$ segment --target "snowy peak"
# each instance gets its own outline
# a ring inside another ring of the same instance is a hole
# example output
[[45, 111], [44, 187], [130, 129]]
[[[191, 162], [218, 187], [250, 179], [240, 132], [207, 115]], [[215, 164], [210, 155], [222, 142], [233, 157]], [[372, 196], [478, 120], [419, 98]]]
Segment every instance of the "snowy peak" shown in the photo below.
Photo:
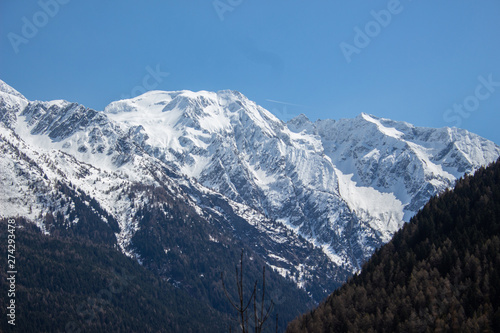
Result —
[[326, 153], [343, 174], [353, 174], [352, 180], [361, 186], [374, 188], [383, 193], [393, 193], [397, 199], [403, 203], [406, 221], [417, 212], [433, 193], [437, 193], [453, 185], [456, 179], [466, 173], [471, 173], [480, 166], [496, 160], [500, 153], [500, 148], [492, 142], [464, 130], [453, 128], [434, 129], [414, 126], [405, 122], [399, 122], [381, 118], [366, 114], [362, 114], [354, 119], [343, 119], [328, 126], [316, 126], [324, 144]]
[[219, 112], [215, 106], [220, 107], [228, 105], [231, 101], [242, 100], [248, 100], [240, 92], [225, 90], [217, 93], [205, 91], [194, 92], [186, 90], [180, 91], [151, 91], [131, 99], [122, 100], [110, 103], [103, 112], [113, 114], [124, 112], [131, 112], [135, 111], [148, 112], [168, 112], [176, 109], [181, 110], [189, 116], [195, 115], [199, 113], [208, 113], [211, 111]]
[[381, 120], [381, 119], [362, 113], [360, 117], [370, 123], [374, 124], [379, 131], [383, 134], [390, 137], [397, 139], [401, 139], [404, 135], [404, 133], [391, 126], [385, 126]]
[[26, 100], [26, 99], [23, 95], [13, 88], [4, 82], [5, 81], [0, 80], [0, 94], [5, 94], [9, 95], [22, 99]]
[[16, 90], [4, 82], [5, 81], [0, 80], [0, 122], [7, 126], [12, 126], [16, 121], [17, 117], [17, 113], [21, 111], [28, 104], [28, 100], [21, 94]]
[[295, 133], [299, 133], [303, 131], [305, 131], [308, 133], [314, 133], [315, 129], [314, 124], [310, 121], [308, 117], [303, 114], [300, 114], [287, 122], [286, 124], [289, 130], [290, 130]]
[[216, 93], [204, 91], [195, 92], [183, 90], [171, 92], [153, 91], [132, 99], [117, 101], [110, 104], [105, 108], [104, 113], [117, 122], [136, 126], [144, 124], [145, 130], [159, 134], [169, 132], [167, 141], [175, 145], [170, 147], [176, 150], [181, 149], [175, 142], [181, 136], [186, 136], [190, 141], [194, 137], [203, 137], [202, 142], [208, 135], [228, 133], [236, 131], [242, 127], [258, 127], [270, 136], [274, 136], [276, 128], [283, 127], [281, 121], [265, 109], [261, 108], [237, 91], [224, 90]]
[[158, 112], [162, 110], [175, 96], [182, 93], [181, 91], [176, 92], [156, 91], [150, 91], [134, 98], [115, 101], [106, 106], [103, 113], [112, 114], [134, 112], [154, 111]]

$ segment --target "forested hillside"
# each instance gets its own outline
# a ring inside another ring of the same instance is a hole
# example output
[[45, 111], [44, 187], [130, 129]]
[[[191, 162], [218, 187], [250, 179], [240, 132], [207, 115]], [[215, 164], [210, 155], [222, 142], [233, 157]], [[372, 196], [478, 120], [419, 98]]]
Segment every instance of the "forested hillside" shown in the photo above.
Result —
[[486, 168], [481, 168], [472, 176], [466, 176], [457, 182], [455, 189], [432, 198], [418, 214], [396, 234], [390, 242], [378, 250], [364, 266], [361, 272], [327, 298], [318, 308], [290, 323], [287, 332], [445, 332], [500, 332], [500, 160]]
[[[2, 304], [0, 327], [1, 332], [181, 332], [222, 332], [229, 324], [229, 317], [213, 309], [207, 304], [194, 299], [181, 290], [164, 281], [139, 265], [136, 261], [125, 256], [115, 248], [78, 237], [57, 237], [44, 235], [33, 225], [17, 218], [16, 243], [16, 265], [17, 269], [15, 298], [6, 298], [9, 285], [5, 269], [0, 272], [1, 289], [0, 300]], [[1, 236], [0, 248], [7, 263], [7, 221], [3, 220], [0, 224]], [[9, 299], [16, 299], [16, 315], [15, 326], [8, 324], [6, 315]]]

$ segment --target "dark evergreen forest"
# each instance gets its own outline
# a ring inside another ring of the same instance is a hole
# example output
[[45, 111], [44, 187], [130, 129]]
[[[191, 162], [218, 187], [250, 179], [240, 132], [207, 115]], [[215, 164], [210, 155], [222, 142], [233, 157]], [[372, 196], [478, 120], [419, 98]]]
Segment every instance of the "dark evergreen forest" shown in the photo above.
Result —
[[[214, 310], [207, 305], [194, 299], [181, 290], [160, 279], [133, 260], [125, 256], [115, 248], [83, 239], [45, 236], [33, 225], [18, 219], [16, 224], [23, 227], [16, 231], [16, 265], [18, 269], [16, 285], [16, 327], [7, 324], [6, 306], [1, 307], [0, 331], [5, 332], [181, 332], [222, 332], [227, 327], [228, 317]], [[8, 288], [6, 270], [0, 271], [0, 301], [3, 305], [8, 303], [7, 292]], [[2, 253], [7, 253], [6, 236], [7, 224], [5, 220], [0, 222], [1, 237], [0, 248]]]

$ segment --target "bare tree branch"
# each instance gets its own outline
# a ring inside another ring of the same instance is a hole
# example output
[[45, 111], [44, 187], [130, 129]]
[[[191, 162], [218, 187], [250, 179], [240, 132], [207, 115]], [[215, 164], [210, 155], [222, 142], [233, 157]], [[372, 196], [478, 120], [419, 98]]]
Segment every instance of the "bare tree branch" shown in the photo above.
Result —
[[[253, 299], [254, 321], [254, 327], [255, 333], [261, 333], [265, 322], [269, 317], [274, 308], [274, 303], [272, 299], [270, 301], [269, 307], [266, 308], [265, 304], [266, 298], [266, 286], [265, 265], [263, 268], [262, 297], [260, 307], [260, 314], [258, 313], [257, 294], [257, 285], [258, 281], [255, 281], [253, 291], [249, 298], [248, 302], [244, 302], [243, 275], [243, 251], [242, 249], [240, 261], [240, 270], [236, 264], [235, 269], [235, 276], [239, 301], [239, 305], [231, 299], [231, 298], [224, 282], [224, 277], [222, 272], [221, 275], [221, 279], [224, 292], [232, 307], [237, 311], [242, 333], [248, 333], [249, 316], [248, 309]], [[276, 333], [278, 330], [278, 316], [276, 316]], [[228, 331], [232, 332], [231, 326]]]

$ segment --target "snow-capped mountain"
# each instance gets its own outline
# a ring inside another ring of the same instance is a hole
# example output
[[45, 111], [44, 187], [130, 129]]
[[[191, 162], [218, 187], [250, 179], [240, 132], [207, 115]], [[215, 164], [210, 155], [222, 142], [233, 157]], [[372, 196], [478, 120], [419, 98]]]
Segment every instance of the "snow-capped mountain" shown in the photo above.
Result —
[[[236, 91], [204, 92], [179, 91], [175, 92], [153, 91], [132, 99], [113, 102], [102, 111], [91, 110], [81, 105], [64, 101], [39, 102], [30, 101], [0, 80], [0, 162], [2, 170], [1, 217], [23, 215], [47, 229], [43, 216], [60, 212], [67, 224], [78, 223], [78, 217], [71, 213], [72, 203], [59, 188], [63, 183], [93, 199], [105, 213], [99, 213], [104, 222], [116, 221], [116, 238], [123, 252], [144, 261], [144, 255], [134, 247], [134, 236], [142, 227], [139, 216], [145, 207], [164, 209], [162, 199], [152, 194], [155, 188], [162, 188], [171, 196], [183, 201], [207, 223], [215, 219], [235, 236], [253, 248], [276, 272], [295, 281], [297, 285], [309, 291], [318, 300], [360, 266], [378, 246], [387, 241], [430, 197], [451, 186], [458, 177], [497, 159], [500, 154], [500, 147], [474, 134], [455, 128], [430, 129], [362, 114], [354, 119], [310, 121], [303, 115], [284, 123]], [[217, 240], [218, 236], [210, 234], [209, 240]]]
[[281, 222], [319, 247], [335, 262], [357, 268], [360, 261], [367, 258], [377, 246], [386, 241], [433, 195], [453, 185], [456, 178], [496, 159], [500, 153], [500, 149], [495, 144], [463, 130], [447, 128], [440, 129], [418, 128], [406, 123], [387, 120], [364, 114], [354, 119], [336, 121], [330, 120], [319, 120], [313, 123], [302, 115], [285, 124], [270, 113], [236, 92], [228, 91], [195, 93], [187, 91], [169, 93], [154, 91], [136, 98], [112, 103], [103, 111], [120, 124], [141, 129], [141, 147], [176, 170], [198, 180], [203, 185], [263, 213], [268, 217]]

